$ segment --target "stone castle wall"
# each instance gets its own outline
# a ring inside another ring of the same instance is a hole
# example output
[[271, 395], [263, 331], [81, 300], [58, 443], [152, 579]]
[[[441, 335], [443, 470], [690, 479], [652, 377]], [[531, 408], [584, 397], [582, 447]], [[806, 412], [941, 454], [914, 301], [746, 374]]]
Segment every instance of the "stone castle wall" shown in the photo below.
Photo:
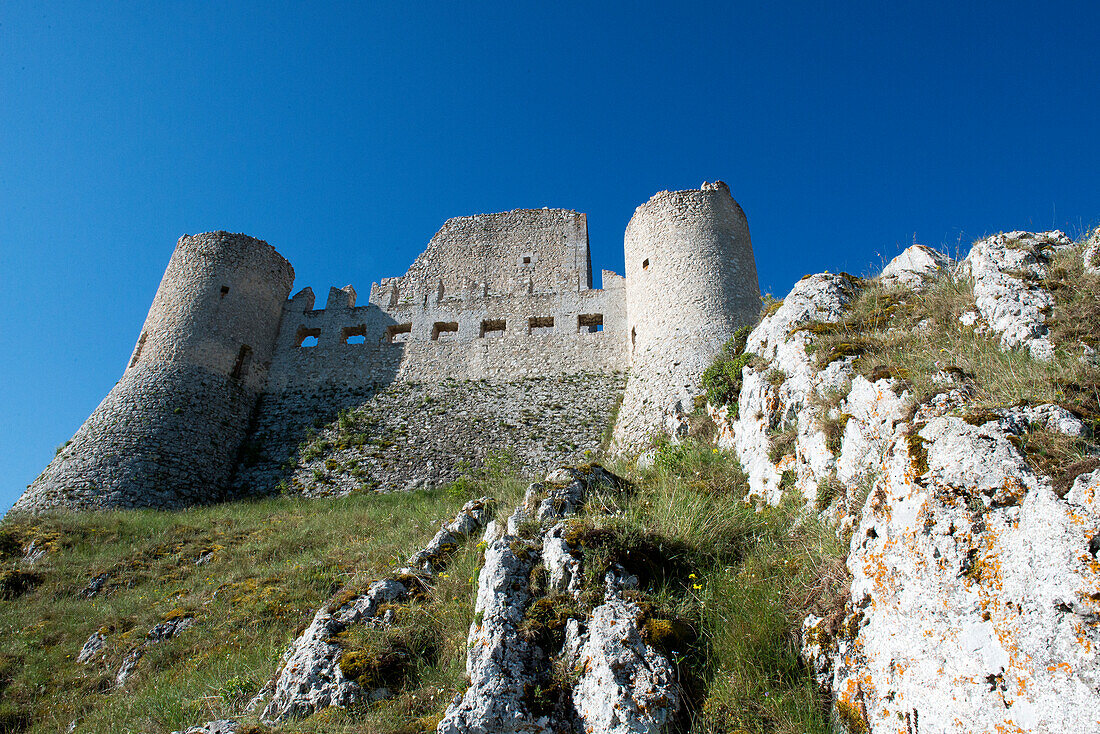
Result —
[[[279, 488], [312, 495], [367, 488], [389, 490], [449, 481], [495, 453], [511, 453], [532, 473], [590, 456], [602, 447], [621, 400], [614, 445], [621, 452], [639, 451], [672, 417], [689, 410], [703, 370], [736, 328], [755, 319], [760, 300], [745, 217], [723, 183], [692, 191], [662, 192], [637, 210], [626, 232], [627, 276], [603, 271], [603, 289], [593, 289], [585, 214], [559, 209], [520, 210], [448, 220], [404, 275], [372, 285], [366, 304], [358, 305], [354, 287], [332, 288], [322, 310], [308, 287], [288, 300], [294, 270], [270, 245], [249, 237], [218, 232], [180, 238], [126, 371], [108, 397], [14, 507], [18, 512], [53, 507], [146, 506], [171, 507], [213, 500], [235, 493], [264, 494]], [[354, 480], [325, 480], [333, 466], [346, 466]]]
[[334, 385], [264, 394], [234, 482], [234, 494], [251, 495], [280, 491], [319, 497], [360, 490], [389, 491], [441, 485], [481, 466], [491, 457], [506, 457], [530, 475], [565, 464], [593, 459], [605, 445], [626, 377], [622, 373], [564, 373], [511, 380], [401, 380], [387, 386], [350, 388]]
[[[585, 216], [567, 210], [527, 210], [449, 220], [405, 275], [372, 286], [370, 302], [360, 307], [354, 287], [331, 288], [324, 309], [315, 309], [313, 292], [305, 289], [285, 304], [266, 390], [256, 412], [253, 432], [234, 485], [238, 493], [263, 493], [280, 484], [294, 492], [325, 494], [367, 487], [386, 490], [448, 482], [493, 454], [513, 452], [521, 467], [532, 474], [597, 453], [620, 399], [627, 365], [625, 285], [621, 276], [604, 272], [605, 289], [592, 289]], [[335, 473], [325, 466], [342, 466], [355, 461], [354, 472]], [[340, 449], [341, 436], [350, 432], [359, 443]], [[349, 415], [359, 416], [360, 429], [348, 429]]]
[[659, 193], [637, 209], [626, 230], [625, 243], [628, 321], [631, 372], [613, 442], [618, 451], [632, 452], [644, 448], [654, 431], [677, 433], [686, 430], [686, 415], [694, 411], [693, 398], [701, 393], [701, 375], [738, 327], [756, 322], [760, 306], [758, 280], [746, 217], [724, 183], [716, 182], [695, 190]]
[[293, 280], [293, 268], [267, 243], [242, 235], [214, 232], [179, 239], [123, 377], [73, 437], [15, 504], [13, 511], [41, 511], [52, 507], [85, 508], [120, 506], [177, 507], [222, 499], [235, 466], [239, 449], [245, 439], [253, 409], [266, 380], [282, 310]]

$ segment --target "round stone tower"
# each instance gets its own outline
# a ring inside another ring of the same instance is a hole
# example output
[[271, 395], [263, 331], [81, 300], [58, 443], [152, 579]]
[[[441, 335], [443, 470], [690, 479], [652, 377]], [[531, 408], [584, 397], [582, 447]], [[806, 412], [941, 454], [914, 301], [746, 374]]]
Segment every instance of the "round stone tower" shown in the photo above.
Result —
[[760, 307], [759, 285], [746, 217], [724, 182], [704, 183], [700, 190], [661, 192], [636, 209], [625, 233], [625, 266], [628, 350], [630, 355], [630, 374], [614, 432], [613, 448], [620, 453], [642, 450], [656, 431], [678, 435], [686, 431], [686, 415], [694, 411], [693, 399], [702, 393], [701, 380], [703, 372], [739, 327], [756, 322]]
[[81, 508], [112, 507], [177, 507], [214, 501], [223, 497], [259, 393], [263, 390], [285, 302], [293, 282], [293, 267], [267, 243], [241, 234], [215, 232], [182, 237], [175, 248], [123, 377], [14, 506], [13, 512], [36, 512], [52, 507]]

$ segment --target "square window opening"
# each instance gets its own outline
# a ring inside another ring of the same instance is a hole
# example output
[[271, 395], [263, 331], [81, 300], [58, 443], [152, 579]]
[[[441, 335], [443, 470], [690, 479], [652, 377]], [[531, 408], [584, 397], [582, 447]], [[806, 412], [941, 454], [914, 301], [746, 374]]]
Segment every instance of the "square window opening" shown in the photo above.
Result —
[[297, 347], [307, 348], [316, 346], [321, 332], [321, 328], [309, 328], [304, 326], [300, 326], [297, 332]]
[[365, 343], [366, 337], [366, 324], [355, 325], [357, 326], [344, 327], [342, 330], [342, 337], [345, 344], [361, 344]]
[[487, 320], [483, 320], [481, 324], [480, 335], [483, 338], [498, 338], [503, 337], [506, 329], [506, 321], [502, 319], [491, 319]]
[[412, 324], [406, 323], [404, 324], [397, 324], [388, 326], [386, 330], [386, 341], [389, 343], [404, 343], [410, 341]]
[[648, 258], [644, 260], [643, 259], [642, 266], [643, 270], [648, 270], [648, 269], [650, 262]]
[[603, 331], [603, 318], [602, 314], [584, 314], [578, 316], [578, 332], [597, 333]]
[[529, 318], [529, 334], [543, 336], [551, 334], [554, 328], [554, 317], [551, 316], [547, 317], [533, 317]]
[[458, 330], [458, 326], [457, 322], [436, 322], [433, 326], [432, 341], [447, 341], [454, 340], [457, 336]]
[[230, 290], [229, 286], [222, 285], [220, 291], [220, 298], [224, 299], [228, 294]]

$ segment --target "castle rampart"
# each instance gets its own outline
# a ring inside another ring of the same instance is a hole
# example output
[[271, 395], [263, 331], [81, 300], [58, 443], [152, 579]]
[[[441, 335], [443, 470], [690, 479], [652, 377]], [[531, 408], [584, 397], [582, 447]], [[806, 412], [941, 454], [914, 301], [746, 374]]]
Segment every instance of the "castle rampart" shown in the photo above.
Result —
[[14, 511], [36, 511], [56, 506], [77, 507], [143, 506], [173, 507], [221, 499], [228, 484], [258, 396], [266, 382], [266, 371], [281, 318], [281, 310], [293, 282], [293, 268], [266, 243], [243, 235], [215, 232], [180, 238], [123, 376], [80, 429], [14, 506]]
[[[228, 493], [267, 493], [280, 488], [314, 495], [368, 488], [386, 490], [444, 482], [493, 451], [514, 451], [526, 468], [535, 472], [597, 451], [630, 373], [616, 435], [618, 450], [637, 451], [697, 389], [702, 370], [735, 328], [754, 319], [760, 302], [745, 216], [722, 183], [694, 191], [660, 193], [637, 210], [626, 232], [627, 276], [603, 271], [603, 288], [593, 288], [586, 215], [562, 209], [517, 210], [448, 220], [405, 274], [373, 284], [363, 305], [352, 286], [330, 289], [323, 309], [308, 288], [288, 299], [294, 271], [268, 244], [248, 237], [217, 232], [179, 240], [123, 378], [72, 440], [21, 498], [14, 509], [35, 511], [54, 506], [176, 506], [217, 499]], [[346, 465], [351, 484], [331, 468]]]
[[693, 411], [693, 398], [701, 393], [701, 375], [738, 327], [755, 322], [760, 306], [758, 281], [746, 217], [722, 181], [694, 190], [658, 193], [635, 211], [625, 233], [626, 285], [631, 368], [620, 417], [615, 428], [614, 444], [619, 450], [632, 451], [641, 448], [656, 429], [676, 434], [686, 429], [686, 415]]

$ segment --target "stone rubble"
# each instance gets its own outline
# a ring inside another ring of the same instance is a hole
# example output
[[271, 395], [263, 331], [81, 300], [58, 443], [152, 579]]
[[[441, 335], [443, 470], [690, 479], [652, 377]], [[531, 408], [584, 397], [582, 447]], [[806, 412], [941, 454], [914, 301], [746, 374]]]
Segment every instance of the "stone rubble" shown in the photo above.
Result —
[[[279, 722], [291, 718], [305, 717], [330, 705], [345, 707], [368, 697], [375, 692], [365, 690], [356, 682], [346, 677], [340, 667], [339, 660], [343, 651], [335, 636], [353, 624], [388, 624], [387, 616], [378, 613], [380, 605], [407, 600], [417, 589], [430, 587], [432, 575], [442, 572], [448, 559], [464, 540], [484, 526], [492, 515], [493, 503], [491, 498], [483, 497], [466, 503], [453, 520], [443, 525], [426, 547], [411, 557], [406, 568], [399, 569], [394, 576], [374, 582], [365, 593], [340, 603], [335, 609], [331, 602], [319, 609], [310, 624], [285, 654], [283, 665], [270, 689], [271, 697], [261, 716], [264, 721]], [[262, 702], [261, 695], [248, 704], [251, 709], [258, 709]]]

